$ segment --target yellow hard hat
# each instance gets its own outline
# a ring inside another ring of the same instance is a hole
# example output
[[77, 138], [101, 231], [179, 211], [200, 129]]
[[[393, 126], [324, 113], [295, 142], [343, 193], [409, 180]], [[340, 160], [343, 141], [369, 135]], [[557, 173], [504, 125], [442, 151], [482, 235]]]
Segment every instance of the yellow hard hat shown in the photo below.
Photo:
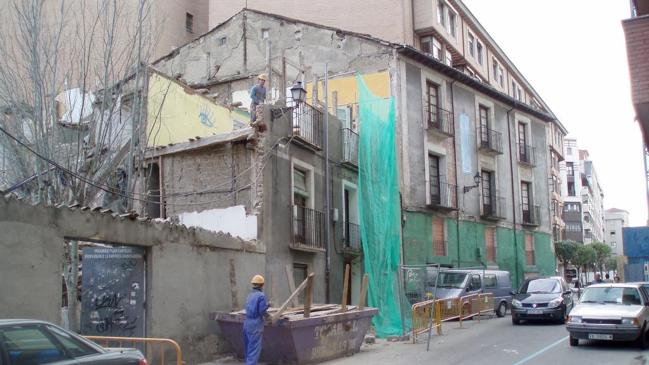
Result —
[[267, 81], [267, 75], [262, 73], [262, 75], [261, 73], [258, 77], [258, 79], [262, 80]]
[[252, 284], [263, 285], [265, 281], [263, 276], [259, 275], [256, 275], [252, 278], [251, 283]]

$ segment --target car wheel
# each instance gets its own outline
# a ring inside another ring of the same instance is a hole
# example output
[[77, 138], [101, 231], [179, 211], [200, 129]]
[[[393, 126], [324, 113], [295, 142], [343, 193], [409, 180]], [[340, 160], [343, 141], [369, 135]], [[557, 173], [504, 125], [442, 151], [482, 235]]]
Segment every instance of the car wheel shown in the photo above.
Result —
[[571, 335], [569, 338], [569, 343], [571, 347], [575, 347], [579, 345], [579, 339], [575, 338], [574, 339]]
[[505, 302], [501, 302], [496, 311], [497, 318], [498, 317], [503, 317], [506, 315], [507, 307], [507, 303]]
[[518, 325], [520, 324], [520, 320], [512, 317], [512, 324], [514, 325]]

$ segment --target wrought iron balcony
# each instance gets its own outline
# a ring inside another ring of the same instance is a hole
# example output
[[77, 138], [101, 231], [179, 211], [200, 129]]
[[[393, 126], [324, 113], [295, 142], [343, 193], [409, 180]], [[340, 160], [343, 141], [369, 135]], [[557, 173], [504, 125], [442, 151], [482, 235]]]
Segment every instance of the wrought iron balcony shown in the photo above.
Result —
[[540, 213], [540, 206], [538, 205], [521, 204], [522, 218], [522, 225], [536, 226], [540, 225], [541, 218]]
[[424, 111], [427, 123], [427, 128], [443, 136], [450, 137], [455, 136], [453, 113], [449, 111], [424, 101]]
[[312, 209], [297, 205], [293, 205], [292, 218], [292, 241], [291, 248], [299, 250], [312, 251], [320, 251], [324, 250], [324, 230], [325, 224], [324, 213]]
[[518, 150], [519, 162], [525, 164], [532, 166], [535, 166], [536, 164], [535, 148], [529, 145], [525, 144], [520, 144], [519, 142], [518, 146]]
[[480, 150], [487, 153], [494, 154], [503, 154], [502, 137], [502, 133], [492, 130], [488, 128], [480, 128]]
[[432, 181], [430, 185], [430, 204], [432, 207], [444, 209], [453, 210], [457, 209], [457, 185], [449, 184], [442, 181]]
[[493, 220], [499, 220], [505, 218], [505, 198], [493, 195], [491, 198], [486, 201], [483, 198], [482, 211], [481, 217], [484, 219]]
[[344, 250], [358, 252], [362, 251], [361, 239], [360, 226], [357, 224], [351, 223], [347, 221], [343, 223], [343, 239], [342, 241]]
[[301, 103], [293, 107], [292, 116], [292, 127], [291, 136], [297, 140], [317, 149], [321, 149], [323, 144], [323, 112], [306, 103]]
[[347, 128], [343, 128], [341, 131], [342, 135], [343, 155], [341, 163], [349, 165], [353, 167], [358, 167], [358, 150], [359, 136], [356, 132], [351, 129]]

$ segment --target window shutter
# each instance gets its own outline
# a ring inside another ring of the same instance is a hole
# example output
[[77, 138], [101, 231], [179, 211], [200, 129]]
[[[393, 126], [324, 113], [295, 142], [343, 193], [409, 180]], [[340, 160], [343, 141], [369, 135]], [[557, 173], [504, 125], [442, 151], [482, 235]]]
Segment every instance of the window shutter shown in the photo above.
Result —
[[294, 192], [298, 193], [302, 195], [309, 196], [309, 195], [306, 183], [306, 173], [297, 169], [294, 169], [294, 175], [293, 182]]

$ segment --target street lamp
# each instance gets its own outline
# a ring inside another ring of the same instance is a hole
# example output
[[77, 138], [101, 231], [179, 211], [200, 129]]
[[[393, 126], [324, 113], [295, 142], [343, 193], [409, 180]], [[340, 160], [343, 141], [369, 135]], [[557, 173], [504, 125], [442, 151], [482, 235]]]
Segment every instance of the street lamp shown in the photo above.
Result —
[[290, 88], [292, 99], [296, 104], [300, 104], [306, 100], [306, 90], [302, 87], [302, 82], [298, 81]]
[[474, 188], [477, 188], [479, 185], [481, 181], [481, 177], [478, 171], [475, 175], [474, 178], [473, 176], [475, 185], [471, 186], [465, 186], [463, 189], [464, 193], [466, 193], [470, 191]]

